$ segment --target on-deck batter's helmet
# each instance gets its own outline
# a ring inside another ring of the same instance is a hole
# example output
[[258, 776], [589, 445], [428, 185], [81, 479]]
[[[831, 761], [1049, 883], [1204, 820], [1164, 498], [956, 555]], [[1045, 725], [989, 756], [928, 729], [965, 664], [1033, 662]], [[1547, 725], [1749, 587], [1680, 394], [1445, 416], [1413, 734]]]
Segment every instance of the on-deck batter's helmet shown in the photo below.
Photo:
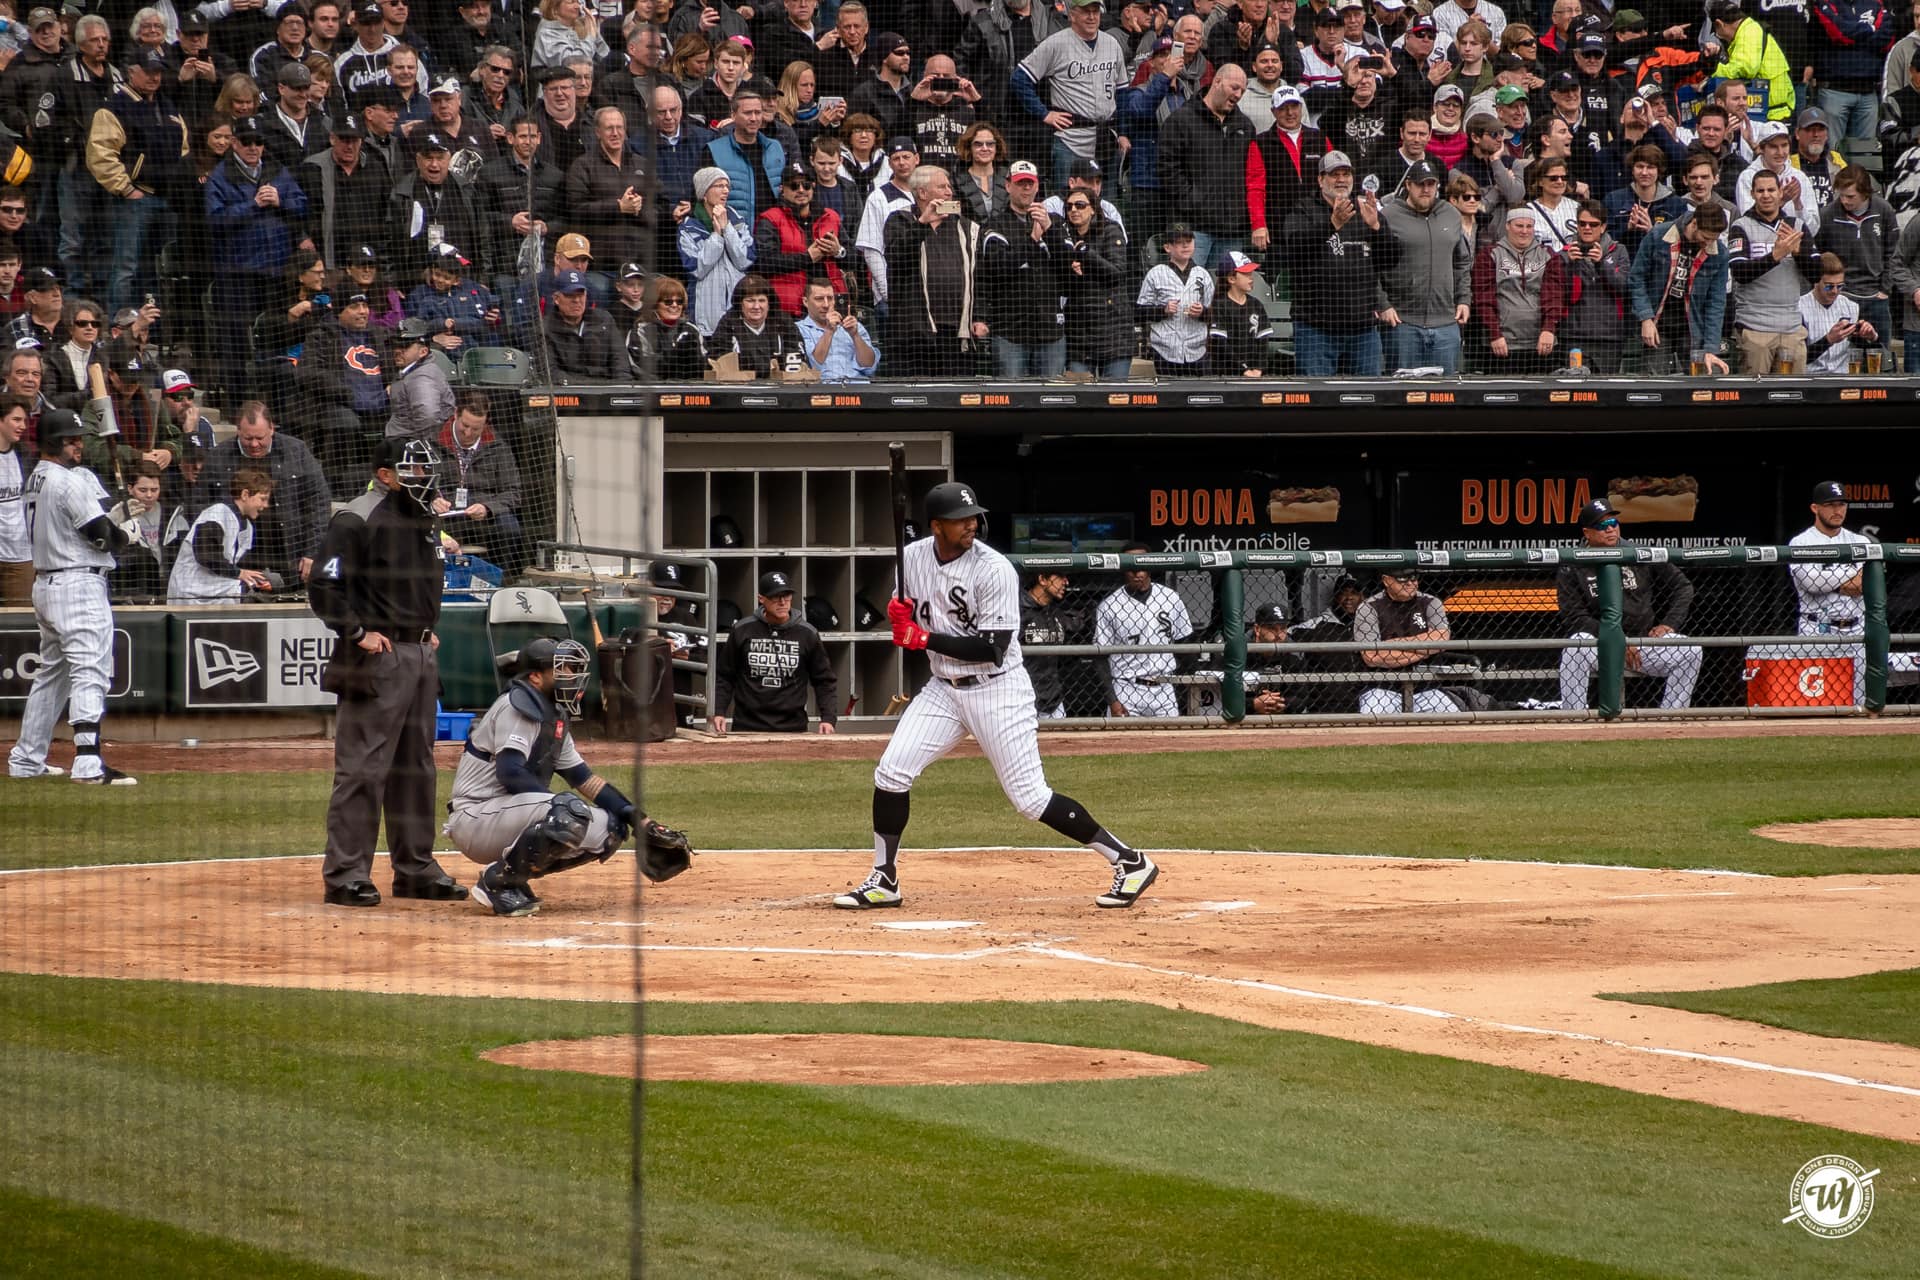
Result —
[[804, 611], [807, 623], [819, 632], [837, 631], [839, 621], [837, 613], [832, 606], [825, 598], [818, 596], [807, 596], [804, 602]]
[[571, 717], [578, 717], [589, 674], [589, 657], [583, 644], [571, 639], [562, 640], [543, 636], [529, 641], [521, 650], [521, 672], [551, 671], [554, 676], [552, 695], [554, 701]]
[[924, 503], [928, 519], [959, 519], [969, 516], [980, 516], [987, 513], [987, 509], [978, 503], [971, 486], [954, 480], [935, 486], [928, 494]]
[[885, 624], [886, 620], [883, 611], [875, 608], [865, 596], [857, 596], [854, 602], [854, 625], [857, 630], [868, 630], [877, 628]]
[[723, 514], [713, 516], [710, 522], [710, 546], [716, 548], [738, 549], [746, 544], [740, 528], [732, 518]]

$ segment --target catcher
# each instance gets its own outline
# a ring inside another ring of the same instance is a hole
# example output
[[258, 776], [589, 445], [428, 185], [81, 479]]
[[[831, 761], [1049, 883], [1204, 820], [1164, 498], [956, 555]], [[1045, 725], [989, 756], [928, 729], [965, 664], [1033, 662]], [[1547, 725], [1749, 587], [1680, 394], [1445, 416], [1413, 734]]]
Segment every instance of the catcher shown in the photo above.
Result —
[[[577, 750], [567, 725], [578, 714], [588, 675], [588, 654], [578, 641], [533, 639], [516, 656], [518, 675], [473, 728], [458, 767], [445, 832], [468, 858], [486, 865], [470, 895], [500, 916], [527, 916], [539, 907], [529, 881], [589, 862], [604, 862], [632, 834], [636, 806], [613, 785], [592, 772]], [[640, 815], [644, 874], [655, 882], [669, 879], [689, 867], [692, 853], [687, 837]], [[551, 792], [550, 779], [556, 772], [579, 794]]]

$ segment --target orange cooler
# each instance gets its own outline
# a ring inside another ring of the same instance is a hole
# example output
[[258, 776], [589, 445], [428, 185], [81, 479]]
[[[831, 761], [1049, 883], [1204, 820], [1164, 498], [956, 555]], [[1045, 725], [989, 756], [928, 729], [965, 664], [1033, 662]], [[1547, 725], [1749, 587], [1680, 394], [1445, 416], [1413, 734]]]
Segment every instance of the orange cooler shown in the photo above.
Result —
[[1746, 683], [1747, 705], [1754, 707], [1844, 707], [1853, 705], [1854, 660], [1850, 657], [1831, 655], [1792, 657], [1758, 657], [1750, 655], [1745, 658], [1743, 677]]

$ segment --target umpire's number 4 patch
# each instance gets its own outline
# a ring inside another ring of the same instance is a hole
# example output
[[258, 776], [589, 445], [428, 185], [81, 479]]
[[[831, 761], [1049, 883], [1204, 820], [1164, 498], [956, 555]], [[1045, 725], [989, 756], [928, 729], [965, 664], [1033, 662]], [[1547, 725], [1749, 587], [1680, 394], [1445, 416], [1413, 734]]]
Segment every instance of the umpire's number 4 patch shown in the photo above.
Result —
[[340, 558], [336, 556], [328, 559], [321, 567], [320, 576], [329, 580], [338, 580], [340, 575]]

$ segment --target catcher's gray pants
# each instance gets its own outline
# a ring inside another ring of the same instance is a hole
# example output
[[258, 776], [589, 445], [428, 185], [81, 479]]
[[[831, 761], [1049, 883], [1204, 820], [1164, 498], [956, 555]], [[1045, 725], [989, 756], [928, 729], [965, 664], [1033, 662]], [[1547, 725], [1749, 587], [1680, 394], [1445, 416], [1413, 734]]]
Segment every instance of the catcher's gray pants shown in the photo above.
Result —
[[[527, 792], [504, 795], [457, 808], [445, 825], [444, 832], [464, 855], [476, 863], [489, 864], [498, 861], [529, 826], [545, 817], [551, 805], [552, 795]], [[582, 850], [598, 850], [604, 846], [609, 832], [607, 811], [589, 803], [589, 829], [585, 840], [578, 848]]]
[[[1679, 709], [1689, 707], [1700, 672], [1703, 652], [1700, 646], [1680, 645], [1656, 646], [1638, 646], [1642, 674], [1664, 679], [1661, 708]], [[1564, 648], [1561, 654], [1559, 669], [1562, 708], [1572, 710], [1588, 709], [1588, 685], [1597, 672], [1599, 658], [1597, 648]], [[1593, 634], [1581, 632], [1568, 637], [1575, 640], [1592, 640]], [[1680, 639], [1686, 638], [1676, 631], [1667, 638]]]

